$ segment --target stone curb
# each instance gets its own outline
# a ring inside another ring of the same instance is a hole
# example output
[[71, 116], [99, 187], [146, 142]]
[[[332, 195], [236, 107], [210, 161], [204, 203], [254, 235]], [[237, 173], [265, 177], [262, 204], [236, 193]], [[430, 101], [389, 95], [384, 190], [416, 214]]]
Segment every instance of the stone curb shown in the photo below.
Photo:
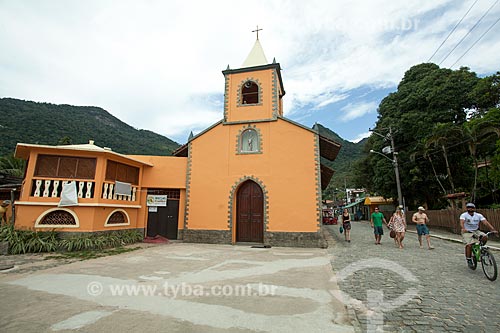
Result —
[[[460, 243], [462, 243], [462, 240], [445, 236], [438, 235], [434, 234], [430, 234], [430, 236], [436, 238], [449, 241]], [[500, 251], [500, 247], [488, 245], [488, 248], [496, 251]], [[417, 232], [412, 230], [407, 230], [406, 233], [410, 233], [417, 234]]]
[[[460, 239], [450, 237], [439, 235], [434, 234], [430, 233], [430, 236], [436, 238], [449, 241], [460, 243], [462, 243], [462, 240]], [[488, 248], [496, 251], [500, 251], [500, 247], [488, 245]], [[406, 233], [410, 233], [417, 234], [417, 232], [413, 230], [406, 230]], [[365, 223], [370, 223], [369, 221], [363, 220], [362, 221], [358, 221], [358, 222]]]

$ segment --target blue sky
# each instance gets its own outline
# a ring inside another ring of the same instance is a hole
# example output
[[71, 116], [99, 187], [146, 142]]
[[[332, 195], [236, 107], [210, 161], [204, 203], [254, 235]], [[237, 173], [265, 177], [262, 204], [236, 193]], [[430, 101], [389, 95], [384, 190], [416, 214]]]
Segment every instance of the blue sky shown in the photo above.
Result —
[[355, 141], [368, 135], [368, 128], [373, 127], [377, 119], [377, 107], [385, 96], [396, 89], [406, 70], [419, 63], [426, 62], [467, 10], [473, 8], [431, 61], [439, 63], [492, 5], [492, 9], [440, 66], [455, 69], [466, 65], [481, 76], [500, 70], [500, 23], [496, 25], [459, 61], [460, 56], [500, 17], [500, 4], [495, 0], [430, 0], [398, 2], [391, 0], [356, 1], [348, 0], [313, 0], [307, 1], [279, 0], [230, 1], [98, 0], [76, 1], [0, 0], [0, 96], [60, 104], [99, 106], [133, 127], [150, 130], [166, 136], [180, 143], [185, 143], [190, 132], [198, 133], [222, 118], [224, 79], [221, 71], [228, 67], [239, 68], [255, 43], [255, 34], [251, 32], [258, 25], [262, 28], [259, 37], [269, 63], [274, 57], [281, 65], [286, 94], [284, 98], [285, 116], [309, 127], [318, 122], [336, 132], [344, 139]]

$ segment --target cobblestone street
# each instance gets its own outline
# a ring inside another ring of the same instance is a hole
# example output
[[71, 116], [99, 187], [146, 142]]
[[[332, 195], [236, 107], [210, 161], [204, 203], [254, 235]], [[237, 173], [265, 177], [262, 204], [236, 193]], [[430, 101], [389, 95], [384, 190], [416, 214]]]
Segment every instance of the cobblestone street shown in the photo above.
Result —
[[[404, 241], [405, 249], [396, 248], [385, 227], [381, 245], [375, 245], [373, 232], [369, 222], [352, 222], [351, 243], [344, 242], [344, 235], [339, 233], [339, 226], [325, 226], [330, 232], [335, 241], [335, 245], [329, 248], [335, 273], [341, 290], [348, 295], [348, 299], [355, 300], [349, 314], [357, 321], [358, 331], [410, 332], [500, 332], [500, 280], [491, 282], [485, 277], [479, 264], [475, 272], [466, 267], [462, 244], [439, 239], [430, 238], [435, 250], [420, 249], [416, 233], [407, 233]], [[492, 251], [499, 261], [500, 252]], [[368, 313], [364, 310], [368, 300]], [[381, 304], [379, 311], [377, 305], [372, 304]], [[410, 226], [410, 231], [416, 227]]]

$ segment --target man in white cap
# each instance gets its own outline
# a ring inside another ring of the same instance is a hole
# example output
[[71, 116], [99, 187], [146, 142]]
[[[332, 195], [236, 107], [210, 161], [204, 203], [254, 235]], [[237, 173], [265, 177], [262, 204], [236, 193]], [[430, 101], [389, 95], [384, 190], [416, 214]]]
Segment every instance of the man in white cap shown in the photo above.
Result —
[[472, 245], [475, 241], [481, 237], [486, 237], [485, 241], [487, 241], [487, 235], [478, 229], [481, 223], [482, 223], [488, 227], [490, 231], [497, 233], [495, 229], [487, 220], [482, 214], [475, 212], [475, 205], [472, 203], [467, 203], [466, 206], [467, 211], [460, 215], [460, 222], [463, 241], [466, 245], [465, 248], [465, 254], [467, 262], [469, 267], [473, 267], [472, 254]]
[[422, 240], [422, 236], [425, 236], [427, 241], [428, 249], [431, 250], [435, 248], [430, 244], [430, 237], [429, 230], [426, 224], [429, 220], [426, 214], [425, 215], [425, 211], [424, 207], [420, 206], [419, 208], [418, 206], [418, 212], [414, 213], [412, 217], [412, 221], [417, 224], [416, 225], [417, 231], [420, 248], [423, 248]]

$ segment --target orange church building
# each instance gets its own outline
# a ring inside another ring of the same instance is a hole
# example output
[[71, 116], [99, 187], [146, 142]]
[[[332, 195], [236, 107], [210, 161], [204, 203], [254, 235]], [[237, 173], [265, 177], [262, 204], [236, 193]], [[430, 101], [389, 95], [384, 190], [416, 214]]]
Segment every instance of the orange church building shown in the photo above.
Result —
[[[334, 171], [320, 163], [322, 158], [334, 161], [341, 145], [319, 135], [316, 130], [305, 127], [284, 117], [282, 99], [285, 94], [279, 63], [268, 63], [258, 39], [241, 68], [223, 70], [225, 82], [223, 119], [197, 135], [192, 137], [171, 156], [153, 156], [123, 155], [92, 144], [61, 146], [48, 146], [18, 143], [15, 156], [28, 161], [20, 199], [15, 202], [15, 228], [56, 228], [63, 232], [91, 232], [122, 229], [141, 229], [149, 236], [161, 235], [171, 239], [182, 239], [187, 242], [199, 242], [229, 244], [249, 242], [275, 246], [324, 247], [321, 229], [321, 192], [328, 184]], [[72, 202], [66, 203], [67, 193]]]

